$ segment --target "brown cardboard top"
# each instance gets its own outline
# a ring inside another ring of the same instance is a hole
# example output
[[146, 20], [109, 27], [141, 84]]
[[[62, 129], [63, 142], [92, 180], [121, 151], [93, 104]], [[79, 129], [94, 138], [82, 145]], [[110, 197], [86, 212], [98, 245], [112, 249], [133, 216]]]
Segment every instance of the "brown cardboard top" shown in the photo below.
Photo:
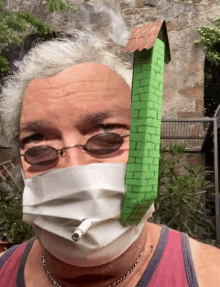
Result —
[[138, 27], [134, 27], [132, 31], [131, 35], [126, 46], [124, 50], [124, 52], [134, 52], [138, 50], [140, 51], [144, 49], [148, 50], [152, 48], [157, 38], [159, 38], [165, 42], [166, 52], [166, 62], [167, 64], [170, 60], [170, 51], [168, 38], [165, 20], [158, 20], [158, 21], [147, 23], [145, 25]]

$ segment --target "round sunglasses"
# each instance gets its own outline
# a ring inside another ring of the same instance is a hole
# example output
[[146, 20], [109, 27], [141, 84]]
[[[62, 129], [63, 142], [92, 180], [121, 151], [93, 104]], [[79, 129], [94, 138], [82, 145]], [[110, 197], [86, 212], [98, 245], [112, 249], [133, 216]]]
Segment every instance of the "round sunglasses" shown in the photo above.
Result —
[[28, 149], [22, 156], [24, 156], [24, 160], [28, 163], [32, 165], [42, 166], [46, 166], [51, 164], [57, 161], [60, 156], [65, 156], [65, 150], [72, 148], [79, 147], [85, 152], [87, 152], [92, 155], [106, 155], [112, 153], [116, 151], [121, 147], [124, 142], [124, 138], [130, 135], [122, 136], [115, 133], [105, 133], [103, 134], [98, 134], [92, 137], [83, 145], [79, 144], [74, 146], [67, 147], [57, 150], [56, 148], [49, 146], [38, 146]]

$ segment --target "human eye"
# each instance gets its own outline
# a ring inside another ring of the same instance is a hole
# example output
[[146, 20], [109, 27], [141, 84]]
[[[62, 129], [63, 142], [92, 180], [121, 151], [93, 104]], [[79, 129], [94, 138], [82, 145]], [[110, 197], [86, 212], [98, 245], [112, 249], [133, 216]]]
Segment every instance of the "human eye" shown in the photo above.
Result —
[[101, 125], [102, 134], [104, 135], [106, 133], [113, 133], [118, 135], [124, 138], [124, 145], [128, 140], [129, 142], [130, 128], [130, 127], [126, 125], [122, 124], [104, 124], [106, 125]]
[[113, 132], [113, 131], [116, 132], [116, 131], [120, 133], [121, 135], [122, 131], [124, 134], [127, 130], [127, 133], [130, 129], [127, 125], [121, 124], [114, 124], [108, 123], [110, 124], [101, 124], [99, 125], [100, 129], [104, 131], [104, 132], [108, 131]]
[[37, 134], [34, 134], [30, 136], [24, 138], [20, 140], [20, 144], [21, 148], [24, 148], [25, 146], [25, 144], [30, 143], [32, 142], [37, 143], [43, 140], [44, 136], [40, 133], [35, 133]]

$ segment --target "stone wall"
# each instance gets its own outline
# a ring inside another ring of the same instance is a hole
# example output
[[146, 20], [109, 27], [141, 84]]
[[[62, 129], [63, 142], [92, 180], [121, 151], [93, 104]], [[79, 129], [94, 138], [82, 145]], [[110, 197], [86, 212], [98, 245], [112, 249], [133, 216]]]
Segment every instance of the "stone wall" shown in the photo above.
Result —
[[[87, 0], [83, 1], [77, 0], [69, 0], [68, 2], [78, 6], [80, 11], [76, 14], [71, 11], [64, 11], [57, 13], [50, 13], [45, 8], [45, 1], [33, 0], [16, 0], [12, 1], [5, 1], [6, 7], [16, 11], [22, 9], [29, 9], [41, 19], [52, 25], [55, 31], [64, 31], [69, 33], [75, 29], [88, 29], [100, 33], [110, 40], [109, 50], [113, 51], [118, 54], [122, 54], [123, 48], [127, 41], [134, 26], [142, 25], [148, 21], [154, 21], [158, 19], [165, 19], [167, 23], [169, 40], [171, 49], [171, 61], [166, 67], [165, 72], [164, 91], [163, 118], [203, 117], [203, 111], [204, 62], [205, 52], [201, 45], [197, 46], [194, 43], [198, 35], [198, 27], [205, 25], [211, 25], [210, 19], [220, 15], [220, 4], [218, 0]], [[131, 61], [131, 56], [126, 54], [128, 61]]]
[[[197, 31], [199, 26], [207, 25], [211, 25], [210, 18], [220, 16], [220, 3], [216, 0], [179, 0], [181, 1], [173, 0], [166, 1], [164, 0], [159, 0], [157, 1], [158, 17], [161, 18], [165, 18], [168, 24], [168, 31], [171, 49], [171, 55], [172, 61], [166, 68], [165, 73], [164, 104], [163, 108], [164, 112], [163, 117], [166, 118], [178, 117], [176, 118], [194, 117], [192, 118], [203, 117], [203, 112], [204, 68], [205, 51], [202, 46], [196, 46], [194, 43], [198, 35]], [[149, 3], [151, 1], [145, 1]]]

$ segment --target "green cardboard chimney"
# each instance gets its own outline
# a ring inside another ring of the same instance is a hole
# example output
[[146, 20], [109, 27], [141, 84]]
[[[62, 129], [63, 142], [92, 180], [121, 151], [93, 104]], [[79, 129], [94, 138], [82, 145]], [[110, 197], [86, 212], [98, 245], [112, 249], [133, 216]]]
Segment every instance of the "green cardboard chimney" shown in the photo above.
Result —
[[160, 139], [160, 128], [162, 112], [163, 83], [164, 73], [164, 67], [170, 60], [170, 52], [165, 20], [161, 20], [152, 23], [148, 23], [143, 26], [134, 28], [126, 46], [124, 52], [134, 52], [132, 90], [132, 97], [131, 101], [132, 107], [130, 137], [130, 145], [129, 156], [127, 165], [125, 182], [126, 188], [126, 194], [123, 202], [121, 216], [121, 222], [123, 226], [138, 224], [154, 201], [157, 196], [158, 184], [159, 161]]

